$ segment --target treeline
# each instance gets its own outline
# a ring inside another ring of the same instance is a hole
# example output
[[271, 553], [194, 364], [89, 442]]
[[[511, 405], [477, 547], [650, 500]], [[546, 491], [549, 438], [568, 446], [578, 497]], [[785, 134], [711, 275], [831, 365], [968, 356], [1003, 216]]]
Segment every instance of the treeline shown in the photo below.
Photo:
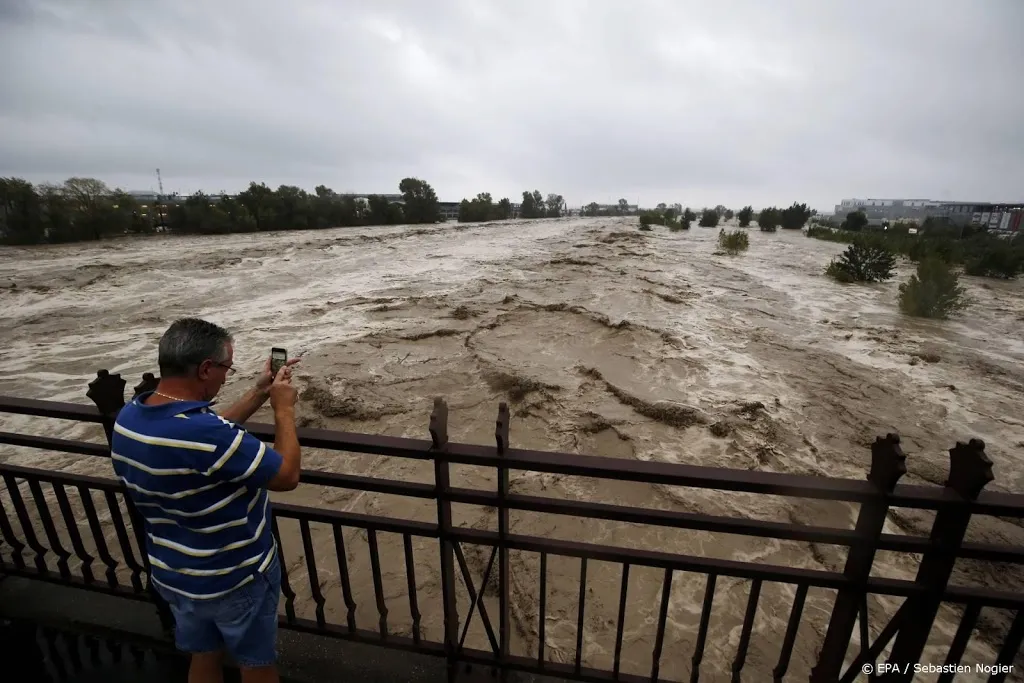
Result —
[[459, 222], [476, 222], [498, 220], [504, 220], [515, 217], [524, 218], [557, 218], [567, 214], [564, 200], [561, 194], [548, 194], [546, 199], [538, 190], [532, 192], [524, 191], [522, 195], [522, 201], [516, 212], [509, 198], [504, 198], [495, 203], [490, 193], [479, 193], [473, 200], [465, 199], [460, 202], [458, 217]]
[[317, 186], [312, 194], [298, 187], [283, 185], [275, 190], [262, 183], [251, 183], [247, 189], [234, 197], [212, 197], [200, 193], [187, 197], [159, 197], [154, 203], [145, 205], [120, 189], [111, 189], [102, 181], [90, 178], [70, 178], [61, 185], [43, 184], [36, 186], [20, 178], [0, 178], [0, 242], [8, 244], [34, 244], [97, 240], [107, 236], [150, 233], [160, 230], [185, 234], [221, 234], [239, 232], [316, 229], [350, 226], [437, 222], [440, 218], [436, 193], [427, 182], [414, 178], [403, 179], [398, 186], [403, 199], [399, 203], [381, 195], [372, 195], [364, 200], [340, 195], [323, 185]]
[[[766, 232], [774, 232], [779, 228], [797, 230], [802, 229], [807, 222], [816, 212], [803, 203], [794, 203], [786, 209], [780, 209], [776, 207], [765, 207], [759, 213], [757, 219], [760, 230]], [[742, 213], [747, 211], [750, 207], [745, 207]]]
[[581, 208], [581, 215], [594, 217], [603, 216], [615, 216], [632, 215], [638, 212], [629, 206], [629, 202], [624, 198], [620, 198], [616, 204], [610, 206], [606, 205], [602, 206], [596, 202], [592, 202]]
[[959, 227], [937, 219], [926, 219], [915, 234], [909, 234], [909, 224], [899, 224], [886, 230], [865, 230], [866, 220], [848, 217], [842, 222], [846, 229], [839, 229], [823, 225], [812, 225], [806, 233], [809, 237], [842, 243], [864, 245], [901, 255], [912, 261], [920, 263], [934, 258], [949, 265], [961, 267], [966, 275], [1010, 279], [1024, 272], [1024, 240], [1020, 237], [1007, 238], [992, 234], [985, 229], [972, 226]]

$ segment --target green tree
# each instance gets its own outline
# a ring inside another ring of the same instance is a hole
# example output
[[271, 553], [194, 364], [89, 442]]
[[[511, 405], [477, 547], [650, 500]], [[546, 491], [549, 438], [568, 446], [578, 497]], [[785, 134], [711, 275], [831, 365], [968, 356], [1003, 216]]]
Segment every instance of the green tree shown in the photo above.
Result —
[[855, 211], [847, 214], [846, 218], [841, 225], [841, 229], [852, 231], [860, 231], [868, 225], [868, 220], [865, 213], [862, 211]]
[[730, 209], [726, 209], [723, 214], [725, 220], [730, 220], [735, 216], [734, 212]]
[[790, 207], [781, 211], [779, 218], [779, 225], [784, 229], [791, 229], [795, 230], [802, 229], [812, 214], [807, 205], [794, 202]]
[[546, 202], [548, 217], [556, 218], [561, 217], [564, 203], [563, 195], [557, 194], [548, 194]]
[[618, 201], [618, 210], [620, 215], [627, 215], [629, 212], [629, 205], [628, 201], [624, 198], [620, 198]]
[[512, 218], [512, 208], [510, 200], [507, 197], [500, 200], [497, 205], [497, 212], [500, 219], [506, 220]]
[[10, 244], [37, 244], [46, 240], [42, 218], [42, 203], [33, 185], [24, 179], [13, 178], [0, 178], [0, 241]]
[[753, 210], [751, 206], [745, 206], [739, 211], [737, 215], [740, 227], [747, 227], [749, 226], [753, 216]]
[[266, 184], [251, 182], [246, 190], [238, 194], [238, 200], [248, 211], [255, 221], [256, 231], [274, 229], [270, 224], [270, 214], [274, 198], [274, 192]]
[[898, 298], [900, 310], [907, 315], [922, 317], [944, 319], [954, 313], [967, 307], [969, 303], [965, 295], [965, 290], [959, 284], [958, 276], [949, 264], [941, 259], [931, 257], [925, 259], [918, 266], [917, 271], [907, 282], [900, 285]]
[[767, 207], [762, 209], [758, 215], [758, 220], [759, 229], [763, 232], [776, 232], [780, 221], [780, 210], [774, 207]]
[[405, 203], [404, 213], [406, 222], [419, 224], [426, 223], [435, 223], [440, 220], [440, 215], [437, 196], [433, 188], [425, 181], [415, 178], [405, 178], [400, 182], [399, 187]]
[[895, 274], [896, 255], [893, 251], [882, 244], [867, 240], [860, 239], [852, 244], [837, 258], [826, 267], [825, 274], [840, 282], [848, 283], [853, 282], [881, 282], [892, 278]]
[[667, 204], [663, 202], [658, 204], [656, 208], [658, 212], [664, 214], [667, 209]]
[[93, 178], [73, 177], [65, 181], [61, 191], [74, 215], [75, 232], [87, 239], [101, 239], [111, 228], [110, 189], [104, 182]]
[[697, 216], [695, 212], [690, 209], [690, 207], [685, 207], [683, 215], [685, 222], [692, 222], [697, 220]]
[[532, 218], [536, 217], [537, 209], [533, 194], [525, 190], [522, 195], [522, 202], [520, 208], [520, 218]]
[[719, 220], [719, 213], [714, 209], [704, 209], [699, 224], [700, 227], [717, 227]]

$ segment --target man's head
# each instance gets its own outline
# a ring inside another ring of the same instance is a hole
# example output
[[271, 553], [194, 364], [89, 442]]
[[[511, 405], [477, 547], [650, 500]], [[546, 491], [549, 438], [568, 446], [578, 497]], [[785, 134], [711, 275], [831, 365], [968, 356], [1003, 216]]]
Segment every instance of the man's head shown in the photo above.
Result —
[[233, 363], [233, 341], [230, 333], [215, 324], [196, 318], [183, 318], [174, 322], [162, 336], [159, 343], [158, 361], [162, 380], [170, 380], [187, 385], [205, 400], [212, 400], [225, 382]]

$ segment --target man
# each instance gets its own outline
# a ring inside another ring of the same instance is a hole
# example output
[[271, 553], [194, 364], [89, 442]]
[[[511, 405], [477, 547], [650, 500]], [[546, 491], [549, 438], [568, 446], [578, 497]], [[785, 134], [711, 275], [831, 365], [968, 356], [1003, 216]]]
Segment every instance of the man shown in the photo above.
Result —
[[[160, 339], [158, 355], [161, 378], [156, 390], [139, 396], [123, 408], [116, 421], [112, 441], [112, 463], [144, 520], [153, 586], [168, 603], [176, 623], [176, 646], [191, 654], [189, 683], [222, 682], [222, 654], [225, 649], [239, 666], [244, 683], [278, 682], [275, 662], [277, 615], [280, 591], [280, 565], [271, 527], [268, 491], [288, 491], [299, 485], [300, 451], [293, 415], [297, 394], [290, 380], [294, 358], [273, 377], [269, 357], [256, 386], [234, 405], [218, 415], [209, 407], [229, 375], [234, 373], [232, 336], [224, 329], [200, 319], [188, 318], [175, 321]], [[237, 425], [245, 421], [270, 397], [277, 432], [272, 449]]]

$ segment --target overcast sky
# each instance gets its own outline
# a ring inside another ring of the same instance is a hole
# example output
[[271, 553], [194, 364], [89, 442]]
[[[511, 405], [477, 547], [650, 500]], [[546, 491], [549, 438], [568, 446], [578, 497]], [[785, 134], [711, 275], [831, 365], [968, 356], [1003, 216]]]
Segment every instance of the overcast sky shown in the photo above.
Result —
[[155, 189], [157, 166], [169, 191], [237, 191], [253, 180], [312, 188], [321, 182], [338, 191], [396, 192], [400, 178], [414, 175], [430, 182], [444, 201], [484, 192], [519, 198], [523, 189], [562, 193], [570, 205], [619, 199], [704, 205], [787, 204], [796, 199], [828, 211], [842, 197], [881, 196], [1024, 201], [1024, 0], [508, 0], [0, 0], [0, 173], [40, 182], [84, 174], [130, 190]]

